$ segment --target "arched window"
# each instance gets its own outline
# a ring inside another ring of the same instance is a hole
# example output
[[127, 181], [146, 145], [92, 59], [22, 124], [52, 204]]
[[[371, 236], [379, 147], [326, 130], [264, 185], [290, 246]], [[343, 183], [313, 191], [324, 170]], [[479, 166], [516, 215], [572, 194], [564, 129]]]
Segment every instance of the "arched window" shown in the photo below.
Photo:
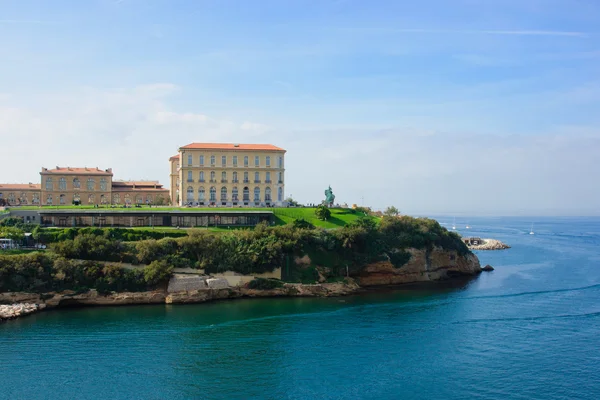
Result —
[[216, 175], [214, 171], [211, 171], [210, 174], [210, 180], [213, 184], [216, 180]]
[[95, 195], [93, 194], [89, 194], [88, 199], [88, 204], [95, 204]]
[[129, 194], [126, 194], [124, 197], [124, 201], [126, 205], [130, 205], [131, 203], [131, 199]]
[[266, 156], [265, 163], [266, 161], [266, 166], [269, 167], [272, 165], [270, 163], [271, 159], [270, 161], [270, 156]]
[[244, 167], [248, 167], [249, 162], [248, 160], [248, 156], [244, 156]]
[[221, 192], [221, 201], [226, 201], [227, 199], [227, 189], [226, 187], [222, 187]]
[[47, 195], [46, 204], [48, 205], [52, 205], [53, 203], [53, 196], [50, 194]]
[[249, 177], [248, 172], [244, 172], [244, 183], [249, 183]]
[[201, 201], [205, 201], [205, 191], [204, 187], [200, 187], [198, 191], [198, 200]]
[[216, 201], [216, 189], [215, 187], [211, 187], [210, 190], [210, 201]]
[[278, 200], [279, 202], [283, 201], [283, 190], [280, 186], [278, 189]]
[[73, 197], [73, 201], [74, 203], [76, 202], [81, 203], [81, 201], [80, 194], [78, 193], [74, 193]]
[[194, 191], [193, 187], [189, 186], [187, 189], [187, 194], [186, 199], [189, 203], [190, 202], [194, 200]]
[[34, 193], [32, 197], [32, 204], [39, 204], [40, 202], [40, 194], [38, 193]]
[[233, 174], [232, 182], [235, 183], [239, 182], [238, 181], [238, 175], [237, 171], [234, 171]]
[[93, 178], [89, 178], [87, 181], [87, 190], [89, 191], [93, 191], [95, 188], [95, 182]]
[[63, 177], [62, 176], [59, 180], [59, 190], [66, 190], [67, 185], [66, 184], [66, 179]]
[[117, 194], [113, 194], [113, 204], [120, 204], [120, 194], [116, 193]]
[[260, 188], [258, 187], [257, 186], [254, 190], [254, 200], [255, 202], [259, 202], [260, 200]]
[[249, 201], [249, 189], [248, 187], [244, 187], [243, 192], [243, 200], [245, 201]]
[[107, 189], [107, 183], [106, 178], [101, 178], [100, 181], [100, 190], [102, 191], [106, 191]]
[[16, 204], [16, 198], [15, 193], [12, 193], [12, 192], [8, 194], [8, 200], [9, 204]]
[[60, 194], [59, 199], [59, 203], [60, 205], [64, 205], [65, 203], [65, 196], [66, 198], [65, 194]]
[[46, 179], [46, 190], [50, 190], [49, 191], [53, 190], [53, 184], [51, 176]]
[[139, 195], [136, 195], [135, 199], [137, 204], [142, 204], [143, 202], [143, 196], [138, 194]]
[[205, 171], [200, 171], [199, 176], [199, 182], [203, 182], [205, 181], [204, 172]]
[[259, 172], [255, 172], [254, 177], [255, 184], [256, 183], [260, 183], [260, 176]]
[[73, 181], [73, 188], [75, 189], [79, 189], [81, 187], [81, 183], [79, 178], [74, 178]]
[[222, 183], [228, 182], [227, 181], [227, 175], [226, 171], [223, 171], [221, 175], [221, 179]]
[[146, 203], [148, 204], [152, 204], [153, 200], [152, 195], [147, 194], [149, 195], [146, 196]]
[[20, 204], [25, 205], [27, 205], [28, 204], [27, 195], [25, 192], [21, 192], [20, 195], [19, 200]]
[[100, 204], [106, 204], [106, 199], [104, 194], [100, 194]]
[[265, 200], [266, 202], [270, 202], [271, 200], [271, 190], [268, 186], [265, 190]]
[[237, 187], [234, 187], [232, 190], [232, 201], [237, 202], [238, 200], [238, 191]]

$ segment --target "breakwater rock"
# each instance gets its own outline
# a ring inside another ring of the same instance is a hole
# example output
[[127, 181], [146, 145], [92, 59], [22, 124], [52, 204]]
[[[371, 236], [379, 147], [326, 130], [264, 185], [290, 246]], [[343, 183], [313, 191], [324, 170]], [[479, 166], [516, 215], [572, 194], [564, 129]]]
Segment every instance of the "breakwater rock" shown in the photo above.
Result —
[[41, 305], [29, 303], [18, 303], [16, 304], [4, 305], [0, 305], [0, 321], [5, 320], [11, 319], [31, 314], [46, 307], [45, 305]]
[[482, 239], [480, 244], [467, 245], [470, 250], [496, 250], [509, 249], [510, 246], [498, 240], [492, 239]]

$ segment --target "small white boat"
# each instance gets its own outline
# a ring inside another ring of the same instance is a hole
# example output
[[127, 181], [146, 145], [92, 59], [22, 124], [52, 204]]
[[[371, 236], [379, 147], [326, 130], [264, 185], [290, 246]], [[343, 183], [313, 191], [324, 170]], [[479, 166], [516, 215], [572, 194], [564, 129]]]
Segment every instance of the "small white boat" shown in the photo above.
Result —
[[468, 223], [468, 221], [465, 228], [466, 229], [470, 229], [470, 227]]
[[532, 235], [534, 235], [533, 227], [533, 223], [532, 223], [529, 234]]
[[452, 228], [454, 230], [456, 230], [456, 226], [455, 217], [454, 218]]

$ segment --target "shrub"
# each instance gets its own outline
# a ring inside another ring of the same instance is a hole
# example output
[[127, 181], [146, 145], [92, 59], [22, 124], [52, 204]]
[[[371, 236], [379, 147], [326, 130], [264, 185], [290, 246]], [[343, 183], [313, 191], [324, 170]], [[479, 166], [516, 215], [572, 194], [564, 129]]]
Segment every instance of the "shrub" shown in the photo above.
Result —
[[324, 205], [319, 205], [315, 210], [315, 214], [317, 218], [323, 221], [330, 219], [331, 215], [331, 210], [330, 212], [329, 208]]
[[292, 226], [297, 229], [313, 229], [316, 227], [311, 223], [309, 222], [304, 219], [300, 218], [296, 219], [294, 219]]
[[248, 288], [252, 289], [263, 290], [269, 290], [282, 287], [285, 285], [282, 281], [275, 279], [255, 278], [247, 284]]
[[153, 286], [163, 282], [169, 279], [173, 271], [173, 267], [168, 265], [166, 261], [162, 260], [158, 261], [154, 261], [144, 268], [143, 272], [145, 281], [148, 285]]

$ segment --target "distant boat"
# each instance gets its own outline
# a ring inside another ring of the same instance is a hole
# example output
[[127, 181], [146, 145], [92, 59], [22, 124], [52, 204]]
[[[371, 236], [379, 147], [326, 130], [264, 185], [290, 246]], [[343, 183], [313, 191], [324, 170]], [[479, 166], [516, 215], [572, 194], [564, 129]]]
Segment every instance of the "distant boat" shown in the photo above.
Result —
[[465, 228], [468, 229], [470, 229], [470, 227], [468, 223], [468, 220]]
[[456, 225], [455, 216], [454, 218], [452, 228], [454, 230], [456, 230]]
[[533, 227], [533, 223], [531, 224], [530, 233], [528, 234], [533, 235], [534, 235]]

